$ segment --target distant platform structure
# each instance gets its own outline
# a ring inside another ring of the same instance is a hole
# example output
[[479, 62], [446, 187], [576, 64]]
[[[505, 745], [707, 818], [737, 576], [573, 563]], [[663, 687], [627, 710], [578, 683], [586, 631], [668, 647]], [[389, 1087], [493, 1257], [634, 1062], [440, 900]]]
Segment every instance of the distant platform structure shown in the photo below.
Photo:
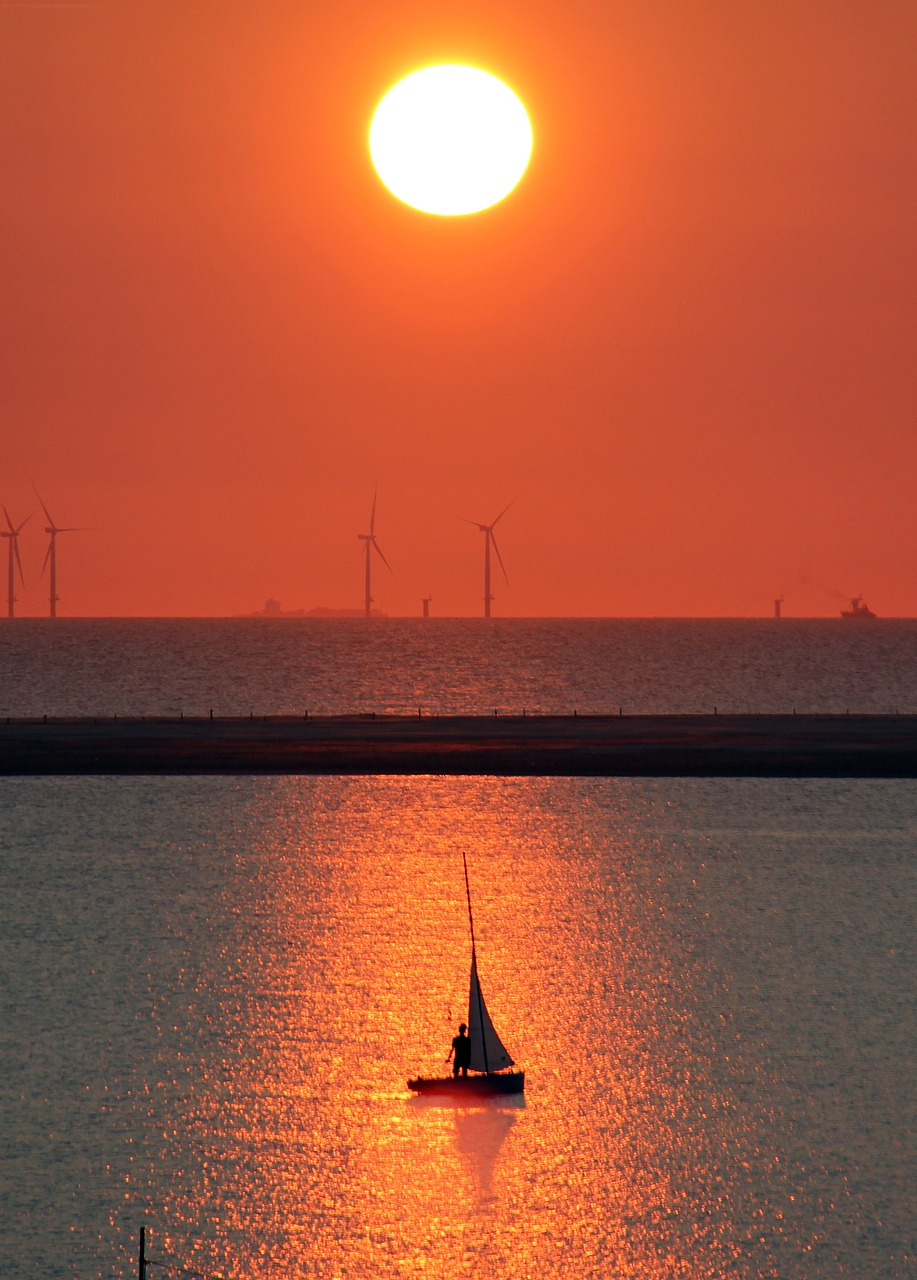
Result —
[[[366, 614], [364, 609], [317, 607], [306, 612], [304, 616], [311, 618], [364, 618]], [[373, 618], [385, 618], [389, 615], [377, 608], [372, 608], [369, 615]]]
[[[327, 618], [332, 619], [339, 618], [362, 618], [366, 615], [363, 609], [353, 609], [322, 607], [313, 608], [308, 611], [302, 608], [287, 610], [283, 609], [280, 601], [273, 598], [269, 598], [262, 609], [241, 616], [261, 618]], [[388, 615], [382, 611], [374, 608], [369, 616], [376, 618], [386, 618]]]
[[248, 616], [273, 618], [280, 617], [302, 617], [306, 616], [304, 609], [287, 610], [283, 610], [280, 601], [270, 598], [266, 600], [263, 609], [254, 611]]

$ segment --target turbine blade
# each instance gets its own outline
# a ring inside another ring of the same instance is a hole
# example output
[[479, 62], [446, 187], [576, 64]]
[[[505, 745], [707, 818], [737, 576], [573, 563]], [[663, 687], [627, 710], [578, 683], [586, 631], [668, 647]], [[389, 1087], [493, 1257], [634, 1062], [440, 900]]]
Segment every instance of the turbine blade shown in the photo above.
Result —
[[374, 537], [371, 541], [374, 548], [390, 572], [394, 572], [385, 557], [375, 538]]
[[518, 498], [518, 495], [515, 496], [492, 522], [489, 528], [493, 529], [496, 524], [505, 514]]
[[47, 519], [48, 523], [51, 527], [54, 527], [54, 522], [38, 491], [33, 482], [33, 487]]
[[493, 531], [492, 532], [492, 525], [489, 535], [494, 550], [505, 580], [508, 585], [508, 578]]
[[18, 544], [18, 540], [14, 538], [12, 541], [12, 545], [14, 550], [15, 560], [18, 567], [20, 580], [24, 587], [24, 577], [20, 555]]
[[7, 524], [10, 532], [15, 534], [16, 530], [14, 528], [13, 523], [7, 509], [4, 504], [3, 509], [4, 514], [6, 518]]
[[17, 537], [26, 524], [31, 518], [31, 512], [20, 524], [14, 532]]
[[51, 554], [52, 544], [51, 540], [49, 542], [48, 549], [47, 549], [45, 558], [43, 563], [41, 575], [43, 578]]
[[370, 536], [374, 535], [374, 527], [377, 496], [377, 485], [374, 489], [374, 493], [371, 511], [370, 524]]

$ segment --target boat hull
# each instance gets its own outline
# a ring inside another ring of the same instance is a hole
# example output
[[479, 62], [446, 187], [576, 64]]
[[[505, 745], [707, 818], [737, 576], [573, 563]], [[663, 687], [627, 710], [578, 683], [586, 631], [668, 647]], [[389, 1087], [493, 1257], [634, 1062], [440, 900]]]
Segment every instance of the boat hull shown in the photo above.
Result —
[[455, 1098], [480, 1098], [493, 1097], [522, 1093], [524, 1089], [524, 1071], [486, 1074], [463, 1077], [447, 1077], [417, 1078], [408, 1081], [408, 1088], [414, 1092], [427, 1095], [449, 1096]]

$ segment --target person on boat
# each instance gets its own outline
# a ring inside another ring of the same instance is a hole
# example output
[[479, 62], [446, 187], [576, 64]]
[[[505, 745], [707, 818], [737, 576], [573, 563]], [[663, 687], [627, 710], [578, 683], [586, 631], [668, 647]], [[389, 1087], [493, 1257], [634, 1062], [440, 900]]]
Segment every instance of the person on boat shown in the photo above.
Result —
[[470, 1040], [467, 1034], [467, 1025], [463, 1022], [459, 1027], [459, 1033], [452, 1041], [452, 1045], [446, 1062], [453, 1058], [453, 1076], [457, 1078], [460, 1074], [467, 1077], [470, 1060]]

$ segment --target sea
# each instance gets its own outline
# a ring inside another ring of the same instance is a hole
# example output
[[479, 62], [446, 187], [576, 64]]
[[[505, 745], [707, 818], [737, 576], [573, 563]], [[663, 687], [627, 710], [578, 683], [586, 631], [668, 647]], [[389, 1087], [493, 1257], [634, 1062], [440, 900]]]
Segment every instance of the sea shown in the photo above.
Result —
[[[917, 1276], [917, 1163], [915, 1150], [917, 789], [911, 780], [378, 777], [0, 778], [0, 1276], [5, 1280], [94, 1280], [138, 1276], [141, 1227], [150, 1278], [191, 1274], [228, 1280], [415, 1278], [689, 1280], [900, 1280]], [[0, 715], [448, 713], [917, 712], [917, 622], [904, 620], [41, 620], [0, 623]], [[470, 953], [462, 854], [467, 855], [481, 982], [495, 1026], [527, 1078], [524, 1097], [473, 1105], [416, 1099], [405, 1087], [410, 1075], [440, 1072], [458, 1023], [466, 1019]]]

